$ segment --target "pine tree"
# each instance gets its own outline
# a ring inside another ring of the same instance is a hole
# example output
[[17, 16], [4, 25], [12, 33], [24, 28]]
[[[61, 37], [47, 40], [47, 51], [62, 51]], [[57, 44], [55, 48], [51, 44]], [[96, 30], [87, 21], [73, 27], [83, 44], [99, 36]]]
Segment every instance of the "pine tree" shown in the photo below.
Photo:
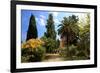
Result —
[[46, 30], [45, 35], [48, 39], [49, 38], [56, 40], [56, 33], [54, 23], [53, 19], [53, 15], [51, 14], [50, 13], [48, 18], [46, 27], [47, 31]]
[[29, 23], [29, 25], [27, 33], [27, 39], [25, 40], [28, 40], [34, 38], [36, 39], [38, 36], [37, 32], [38, 34], [37, 30], [35, 17], [34, 15], [31, 15]]

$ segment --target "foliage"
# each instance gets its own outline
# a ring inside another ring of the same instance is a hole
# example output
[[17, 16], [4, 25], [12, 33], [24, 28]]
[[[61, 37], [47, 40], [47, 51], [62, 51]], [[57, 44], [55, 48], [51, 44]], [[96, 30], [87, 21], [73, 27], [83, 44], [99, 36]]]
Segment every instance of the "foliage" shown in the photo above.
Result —
[[61, 53], [60, 54], [62, 58], [63, 56], [64, 60], [83, 60], [88, 59], [90, 58], [86, 56], [87, 53], [83, 50], [79, 51], [81, 50], [78, 50], [78, 47], [73, 45], [68, 46], [70, 47], [65, 47], [60, 49]]
[[79, 32], [79, 28], [77, 24], [78, 22], [78, 17], [74, 15], [68, 17], [64, 17], [62, 21], [61, 20], [61, 24], [57, 27], [59, 27], [58, 32], [59, 36], [60, 34], [62, 39], [64, 36], [65, 40], [65, 42], [64, 40], [65, 45], [71, 44], [78, 38]]
[[[43, 40], [45, 42], [44, 46], [46, 48], [46, 51], [47, 53], [53, 53], [54, 50], [58, 48], [58, 44], [60, 43], [56, 41], [57, 41], [50, 38], [42, 37], [41, 40]], [[57, 44], [58, 43], [58, 44]]]
[[24, 49], [23, 47], [22, 52], [22, 62], [35, 62], [42, 61], [44, 59], [45, 55], [45, 48], [41, 46], [40, 46], [36, 48], [26, 48]]
[[[84, 56], [88, 58], [90, 58], [90, 16], [91, 15], [87, 14], [86, 19], [86, 21], [87, 19], [86, 24], [84, 22], [85, 25], [80, 29], [80, 38], [78, 44], [79, 51], [80, 51], [79, 53], [80, 55], [80, 52], [83, 53], [84, 53]], [[84, 24], [82, 23], [80, 23], [82, 24]]]
[[59, 51], [57, 50], [61, 51], [59, 53], [61, 56], [62, 57], [66, 60], [81, 60], [90, 59], [90, 17], [88, 13], [85, 19], [87, 21], [85, 22], [79, 22], [79, 18], [77, 16], [73, 15], [68, 17], [64, 17], [62, 21], [61, 20], [61, 24], [59, 24], [58, 35], [62, 36], [61, 37], [61, 41], [64, 42], [64, 46], [60, 48], [59, 47], [60, 43], [59, 38], [57, 41], [56, 37], [56, 33], [54, 24], [53, 15], [51, 14], [50, 13], [47, 20], [47, 24], [46, 27], [47, 31], [45, 32], [43, 37], [41, 39], [37, 39], [38, 35], [37, 37], [37, 31], [35, 17], [32, 15], [30, 19], [29, 30], [28, 28], [27, 37], [27, 41], [25, 42], [20, 42], [22, 43], [21, 48], [22, 48], [21, 51], [21, 61], [24, 62], [35, 62], [42, 61], [44, 59], [45, 55], [45, 53], [53, 53], [55, 51]]
[[[67, 47], [64, 47], [61, 51], [61, 57], [62, 55], [65, 59], [70, 60], [81, 60], [90, 59], [90, 18], [89, 14], [87, 14], [85, 19], [86, 21], [81, 23], [77, 23], [77, 20], [75, 25], [74, 23], [72, 20], [68, 20], [71, 18], [67, 17], [69, 18], [64, 18], [64, 20], [63, 20], [61, 25], [59, 25], [60, 27], [58, 30], [58, 31], [61, 36], [61, 37], [66, 36], [68, 40], [65, 41], [67, 41], [66, 46]], [[79, 26], [77, 27], [75, 27], [73, 25]], [[76, 30], [72, 31], [74, 27], [74, 29]], [[75, 39], [77, 42], [74, 42]], [[65, 33], [64, 35], [62, 34]], [[69, 22], [70, 21], [72, 22]], [[71, 24], [71, 27], [70, 25]], [[73, 22], [73, 24], [72, 23]]]
[[22, 57], [21, 58], [22, 62], [33, 62], [42, 61], [44, 59], [45, 55], [45, 48], [43, 46], [44, 42], [42, 40], [38, 39], [31, 39], [22, 44], [21, 49], [22, 47], [21, 52]]
[[32, 39], [33, 38], [37, 38], [38, 36], [37, 28], [36, 25], [36, 21], [34, 15], [31, 15], [29, 25], [27, 33], [27, 39], [26, 40]]
[[45, 32], [45, 36], [48, 38], [54, 39], [55, 41], [56, 37], [56, 33], [54, 23], [53, 19], [53, 15], [51, 14], [49, 14], [49, 18], [48, 18], [46, 27], [47, 31]]
[[27, 41], [23, 43], [22, 42], [21, 48], [36, 48], [43, 45], [44, 43], [42, 40], [38, 39], [31, 39]]
[[71, 60], [76, 56], [77, 52], [77, 47], [73, 45], [68, 46], [70, 47], [65, 47], [60, 49], [61, 51], [60, 55], [63, 57], [64, 57], [65, 61], [67, 58], [67, 60], [71, 59]]

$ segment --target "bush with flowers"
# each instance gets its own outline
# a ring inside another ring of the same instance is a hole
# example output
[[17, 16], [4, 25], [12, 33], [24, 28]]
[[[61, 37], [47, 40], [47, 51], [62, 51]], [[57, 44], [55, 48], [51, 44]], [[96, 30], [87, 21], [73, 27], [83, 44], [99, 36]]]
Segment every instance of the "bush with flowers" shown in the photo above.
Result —
[[44, 59], [45, 55], [45, 48], [43, 47], [44, 43], [42, 40], [38, 39], [31, 39], [27, 41], [23, 43], [22, 42], [21, 49], [22, 47], [21, 52], [21, 56], [22, 54], [21, 61], [24, 62], [35, 62], [42, 61]]
[[22, 42], [21, 48], [36, 48], [45, 44], [44, 43], [41, 39], [31, 39], [27, 41], [23, 43]]

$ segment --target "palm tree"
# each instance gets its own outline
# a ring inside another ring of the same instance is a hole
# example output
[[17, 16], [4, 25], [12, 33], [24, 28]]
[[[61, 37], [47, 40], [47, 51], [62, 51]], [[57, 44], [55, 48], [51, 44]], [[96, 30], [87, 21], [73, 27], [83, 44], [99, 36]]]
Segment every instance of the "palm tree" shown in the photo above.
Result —
[[74, 15], [70, 16], [68, 18], [66, 17], [62, 18], [64, 19], [62, 20], [60, 25], [58, 25], [59, 29], [58, 30], [58, 35], [62, 36], [61, 37], [61, 41], [62, 39], [63, 41], [64, 46], [62, 47], [66, 47], [67, 53], [66, 53], [69, 58], [71, 54], [69, 48], [70, 50], [69, 46], [73, 44], [76, 44], [79, 33], [79, 28], [77, 24], [78, 20], [78, 17]]
[[78, 21], [78, 17], [74, 15], [70, 16], [68, 18], [66, 17], [62, 18], [64, 19], [62, 20], [60, 25], [58, 25], [59, 29], [58, 30], [58, 35], [60, 35], [62, 40], [64, 40], [64, 45], [68, 45], [67, 46], [73, 43], [78, 37], [79, 30], [78, 27], [77, 23]]

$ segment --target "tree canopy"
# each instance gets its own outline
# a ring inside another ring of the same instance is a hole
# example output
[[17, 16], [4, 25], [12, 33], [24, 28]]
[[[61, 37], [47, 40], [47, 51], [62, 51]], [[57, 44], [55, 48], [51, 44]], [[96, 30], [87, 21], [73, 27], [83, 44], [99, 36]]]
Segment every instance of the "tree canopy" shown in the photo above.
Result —
[[70, 44], [78, 37], [79, 33], [79, 28], [77, 24], [79, 19], [78, 18], [77, 16], [73, 15], [72, 16], [66, 17], [65, 16], [61, 22], [62, 23], [58, 25], [59, 29], [58, 30], [58, 34], [61, 35], [62, 40], [64, 38], [66, 39], [64, 40], [65, 42], [65, 44], [68, 44], [66, 45]]

